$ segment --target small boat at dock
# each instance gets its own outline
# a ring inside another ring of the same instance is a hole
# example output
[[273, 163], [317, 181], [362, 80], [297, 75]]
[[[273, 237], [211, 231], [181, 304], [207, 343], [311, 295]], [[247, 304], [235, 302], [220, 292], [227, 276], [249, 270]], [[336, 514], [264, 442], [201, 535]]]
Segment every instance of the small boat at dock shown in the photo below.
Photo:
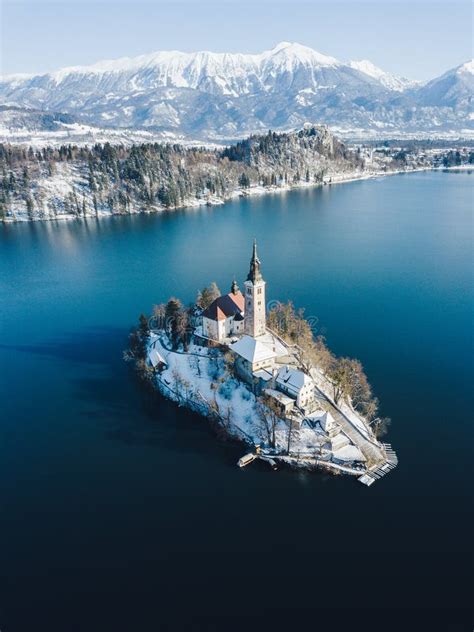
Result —
[[240, 458], [238, 461], [238, 466], [242, 468], [248, 465], [254, 461], [257, 457], [257, 455], [253, 453], [248, 453]]

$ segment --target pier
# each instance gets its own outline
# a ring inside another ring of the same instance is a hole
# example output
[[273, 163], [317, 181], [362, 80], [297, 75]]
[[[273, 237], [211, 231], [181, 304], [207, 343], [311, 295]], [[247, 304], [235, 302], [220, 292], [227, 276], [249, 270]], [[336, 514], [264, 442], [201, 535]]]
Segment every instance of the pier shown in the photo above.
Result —
[[362, 476], [358, 480], [367, 486], [371, 485], [377, 480], [384, 476], [394, 469], [398, 463], [398, 458], [394, 450], [392, 449], [391, 444], [383, 443], [382, 445], [386, 454], [386, 458], [385, 462], [370, 469]]

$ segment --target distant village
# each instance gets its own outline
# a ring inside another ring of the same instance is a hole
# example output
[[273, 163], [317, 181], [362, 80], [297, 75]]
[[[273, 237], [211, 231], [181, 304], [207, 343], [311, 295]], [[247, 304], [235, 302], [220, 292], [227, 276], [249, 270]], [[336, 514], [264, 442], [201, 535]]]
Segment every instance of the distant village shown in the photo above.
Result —
[[[304, 349], [269, 326], [266, 307], [266, 286], [255, 240], [253, 246], [248, 273], [241, 290], [235, 279], [230, 283], [230, 292], [220, 295], [215, 284], [203, 290], [192, 308], [184, 311], [178, 299], [173, 298], [165, 305], [156, 306], [151, 320], [142, 316], [137, 330], [132, 334], [127, 359], [133, 359], [138, 369], [163, 395], [209, 418], [221, 434], [244, 442], [250, 450], [239, 459], [238, 465], [243, 468], [258, 459], [275, 469], [282, 465], [308, 469], [322, 469], [332, 473], [354, 475], [363, 483], [369, 486], [397, 466], [397, 456], [389, 444], [383, 443], [377, 438], [374, 424], [358, 412], [349, 398], [340, 397], [342, 386], [337, 388], [317, 363], [305, 361]], [[275, 321], [275, 313], [269, 317]]]

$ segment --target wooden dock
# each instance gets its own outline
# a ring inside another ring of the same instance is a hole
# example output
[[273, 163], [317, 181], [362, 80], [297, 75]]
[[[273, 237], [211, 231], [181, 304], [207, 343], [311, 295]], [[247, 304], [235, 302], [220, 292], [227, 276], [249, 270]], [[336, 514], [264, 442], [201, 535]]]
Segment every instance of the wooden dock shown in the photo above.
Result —
[[362, 476], [357, 479], [359, 481], [367, 486], [371, 485], [377, 480], [384, 476], [394, 469], [398, 463], [398, 458], [394, 450], [392, 449], [391, 444], [387, 444], [383, 443], [384, 450], [386, 454], [386, 461], [382, 464], [368, 471]]

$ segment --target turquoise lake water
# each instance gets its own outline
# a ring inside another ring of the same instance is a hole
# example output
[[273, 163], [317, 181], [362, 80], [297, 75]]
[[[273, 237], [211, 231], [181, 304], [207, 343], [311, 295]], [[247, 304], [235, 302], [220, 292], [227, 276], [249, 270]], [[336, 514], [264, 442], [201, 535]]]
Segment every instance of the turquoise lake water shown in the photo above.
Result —
[[[317, 623], [352, 626], [355, 620], [378, 624], [373, 629], [470, 631], [469, 594], [471, 567], [472, 381], [473, 231], [471, 173], [426, 172], [235, 201], [221, 207], [76, 222], [0, 226], [1, 391], [0, 456], [0, 630], [184, 630], [273, 629], [284, 623], [318, 629]], [[249, 467], [243, 471], [235, 466], [244, 449], [215, 439], [204, 420], [141, 388], [121, 359], [129, 328], [141, 313], [174, 294], [189, 303], [198, 288], [214, 279], [225, 290], [235, 274], [241, 284], [246, 277], [253, 238], [257, 237], [268, 299], [291, 300], [313, 318], [335, 352], [360, 358], [392, 426], [387, 438], [399, 456], [399, 468], [369, 489], [349, 478]]]

